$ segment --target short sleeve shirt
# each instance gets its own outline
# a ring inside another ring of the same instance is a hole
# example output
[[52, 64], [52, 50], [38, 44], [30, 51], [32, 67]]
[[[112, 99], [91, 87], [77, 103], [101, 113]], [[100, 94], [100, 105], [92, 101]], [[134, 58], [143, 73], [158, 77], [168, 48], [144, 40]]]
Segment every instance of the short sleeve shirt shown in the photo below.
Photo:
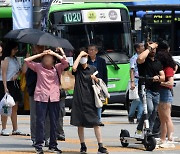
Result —
[[130, 60], [130, 68], [133, 69], [134, 69], [134, 75], [138, 77], [139, 75], [137, 64], [137, 62], [138, 54], [136, 53]]
[[[138, 64], [138, 66], [139, 76], [148, 77], [153, 77], [160, 74], [158, 73], [161, 71], [163, 71], [163, 69], [162, 65], [159, 60], [155, 59], [153, 62], [149, 57], [147, 57], [144, 63], [140, 64]], [[148, 89], [154, 92], [158, 92], [160, 87], [160, 83], [158, 82], [147, 81], [146, 84], [146, 89]], [[142, 82], [140, 81], [142, 80], [139, 80], [139, 84], [140, 86], [138, 87], [141, 87]]]
[[[173, 77], [174, 76], [174, 72], [173, 68], [169, 67], [165, 67], [167, 68], [164, 68], [165, 77], [165, 81], [169, 81], [168, 80], [169, 77]], [[174, 87], [172, 86], [167, 87], [171, 89]]]
[[61, 63], [56, 64], [52, 69], [48, 69], [44, 68], [42, 64], [40, 63], [36, 63], [31, 61], [31, 62], [26, 61], [27, 66], [32, 70], [37, 73], [37, 81], [35, 90], [34, 95], [34, 100], [40, 102], [49, 102], [50, 99], [50, 102], [58, 102], [60, 97], [59, 87], [60, 83], [58, 76], [58, 73], [60, 77], [62, 72], [65, 68], [69, 67], [68, 66], [68, 62], [64, 59], [63, 60], [62, 58]]

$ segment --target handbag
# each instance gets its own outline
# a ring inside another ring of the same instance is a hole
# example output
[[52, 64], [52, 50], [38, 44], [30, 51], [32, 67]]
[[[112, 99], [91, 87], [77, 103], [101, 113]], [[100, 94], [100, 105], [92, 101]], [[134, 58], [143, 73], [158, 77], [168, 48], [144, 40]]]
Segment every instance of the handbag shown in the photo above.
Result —
[[[92, 86], [94, 91], [95, 103], [95, 104], [97, 108], [101, 108], [103, 105], [107, 100], [107, 98], [110, 98], [110, 94], [108, 93], [108, 89], [106, 85], [103, 81], [103, 80], [99, 78], [99, 82], [98, 83], [93, 80], [92, 81], [93, 85]], [[97, 75], [98, 72], [97, 71], [92, 75]]]
[[71, 71], [63, 71], [61, 75], [61, 88], [65, 90], [73, 90], [74, 89], [75, 81], [75, 77], [73, 76]]
[[106, 98], [110, 98], [110, 95], [108, 91], [108, 88], [102, 79], [99, 78], [99, 82], [98, 83], [102, 90]]
[[139, 99], [138, 88], [138, 86], [137, 86], [132, 90], [133, 89], [129, 88], [129, 98], [130, 100], [134, 100]]
[[12, 108], [15, 104], [15, 102], [13, 98], [10, 94], [6, 93], [2, 99], [0, 103], [0, 114], [6, 116], [11, 116], [12, 112]]
[[98, 108], [102, 108], [103, 104], [104, 101], [105, 103], [105, 96], [104, 98], [101, 92], [102, 91], [100, 86], [93, 80], [92, 81], [93, 84], [92, 87], [94, 91], [95, 106]]

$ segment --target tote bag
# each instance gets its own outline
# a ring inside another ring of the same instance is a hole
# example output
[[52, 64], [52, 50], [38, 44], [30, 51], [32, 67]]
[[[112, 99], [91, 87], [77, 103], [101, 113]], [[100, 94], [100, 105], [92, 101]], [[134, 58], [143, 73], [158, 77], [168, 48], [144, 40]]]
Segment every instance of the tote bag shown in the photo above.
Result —
[[98, 108], [102, 108], [103, 104], [104, 101], [105, 103], [105, 100], [106, 102], [105, 97], [102, 96], [101, 91], [102, 90], [100, 86], [98, 84], [97, 85], [93, 79], [92, 82], [93, 83], [92, 87], [94, 91], [95, 106]]
[[63, 71], [61, 75], [61, 89], [68, 90], [73, 90], [74, 89], [75, 81], [75, 77], [73, 76], [71, 71]]
[[130, 87], [129, 90], [129, 98], [130, 100], [134, 100], [139, 99], [138, 88], [138, 86], [136, 86], [132, 91]]

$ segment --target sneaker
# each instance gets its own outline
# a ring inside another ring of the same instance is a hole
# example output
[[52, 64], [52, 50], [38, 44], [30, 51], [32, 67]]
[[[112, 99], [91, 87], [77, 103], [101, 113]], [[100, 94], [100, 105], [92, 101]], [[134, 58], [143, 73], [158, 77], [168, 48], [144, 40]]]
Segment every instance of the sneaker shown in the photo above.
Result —
[[159, 138], [155, 138], [156, 142], [156, 145], [158, 145], [162, 144], [162, 140]]
[[86, 154], [87, 150], [87, 147], [85, 146], [81, 146], [80, 153], [82, 154]]
[[100, 121], [99, 126], [104, 127], [105, 125], [101, 122]]
[[130, 124], [134, 124], [134, 118], [132, 117], [128, 117], [128, 120]]
[[44, 143], [44, 147], [49, 147], [49, 142], [46, 140]]
[[175, 148], [175, 144], [174, 143], [176, 142], [172, 141], [167, 141], [167, 144], [169, 144], [169, 148]]
[[8, 133], [6, 129], [4, 129], [1, 131], [1, 135], [4, 136], [9, 136], [10, 135], [9, 132]]
[[109, 154], [109, 153], [106, 148], [102, 147], [98, 149], [98, 154]]
[[65, 141], [65, 137], [63, 136], [58, 135], [57, 138], [57, 140], [61, 141]]
[[163, 143], [159, 145], [159, 147], [164, 148], [175, 148], [175, 145], [169, 141], [166, 142], [165, 140]]
[[18, 130], [14, 131], [12, 131], [12, 135], [23, 135], [21, 134], [23, 133]]
[[36, 149], [36, 154], [44, 154], [43, 149], [37, 149], [36, 147], [35, 151]]
[[163, 141], [159, 138], [155, 138], [156, 140], [156, 149], [159, 149], [161, 144], [163, 144]]
[[136, 130], [135, 135], [134, 137], [137, 138], [143, 139], [143, 137], [144, 139], [143, 134], [141, 130]]
[[50, 152], [59, 154], [63, 152], [62, 151], [56, 147], [54, 148], [49, 148], [48, 151]]

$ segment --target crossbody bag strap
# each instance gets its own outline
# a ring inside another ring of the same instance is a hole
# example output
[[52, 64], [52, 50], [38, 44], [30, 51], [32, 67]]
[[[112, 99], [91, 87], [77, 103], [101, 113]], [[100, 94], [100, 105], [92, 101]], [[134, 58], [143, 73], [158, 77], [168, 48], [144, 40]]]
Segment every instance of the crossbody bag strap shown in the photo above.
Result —
[[56, 71], [59, 81], [60, 85], [61, 84], [61, 80], [57, 69], [58, 68], [54, 67]]

